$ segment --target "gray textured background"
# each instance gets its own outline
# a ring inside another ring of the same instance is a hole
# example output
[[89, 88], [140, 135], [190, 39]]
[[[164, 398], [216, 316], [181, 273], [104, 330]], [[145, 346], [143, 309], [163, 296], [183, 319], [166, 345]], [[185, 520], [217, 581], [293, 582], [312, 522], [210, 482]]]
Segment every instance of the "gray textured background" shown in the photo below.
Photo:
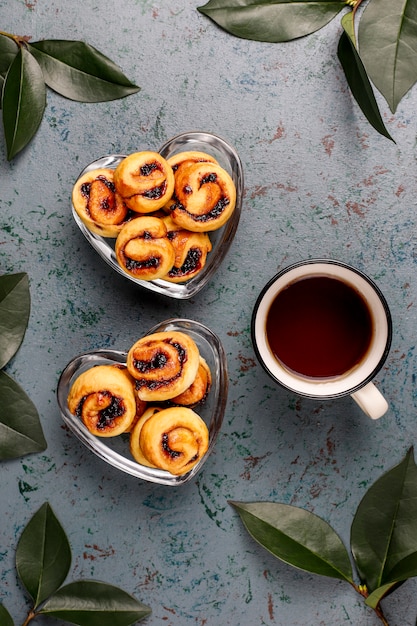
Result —
[[[0, 597], [17, 623], [22, 623], [28, 602], [14, 572], [15, 545], [23, 528], [42, 503], [49, 501], [68, 534], [74, 557], [69, 579], [94, 578], [119, 585], [153, 608], [148, 626], [274, 626], [377, 626], [380, 622], [348, 584], [306, 574], [276, 561], [250, 539], [227, 500], [269, 499], [301, 506], [325, 518], [347, 543], [354, 512], [367, 487], [386, 470], [399, 462], [415, 440], [416, 235], [415, 231], [417, 90], [408, 93], [393, 116], [378, 95], [384, 119], [397, 144], [380, 137], [362, 117], [349, 92], [336, 55], [340, 19], [308, 38], [281, 45], [243, 41], [226, 34], [195, 10], [199, 3], [188, 0], [75, 0], [71, 2], [0, 0], [0, 29], [37, 39], [84, 39], [118, 63], [129, 78], [143, 88], [140, 93], [120, 101], [90, 105], [71, 102], [49, 91], [45, 116], [35, 140], [11, 164], [6, 161], [3, 137], [0, 143], [0, 272], [29, 272], [33, 310], [24, 344], [7, 371], [21, 383], [39, 410], [48, 445], [47, 452], [0, 465]], [[104, 265], [82, 236], [69, 213], [72, 184], [85, 164], [104, 154], [159, 148], [169, 137], [188, 130], [206, 130], [220, 135], [236, 147], [244, 164], [246, 188], [243, 213], [235, 241], [215, 280], [189, 302], [174, 301], [139, 289]], [[176, 315], [206, 323], [224, 342], [230, 370], [230, 392], [226, 416], [216, 448], [196, 480], [178, 489], [147, 484], [120, 473], [92, 455], [64, 427], [55, 402], [56, 381], [68, 361], [79, 352], [104, 347], [125, 350], [155, 323]], [[364, 416], [350, 398], [324, 403], [300, 399], [273, 385], [256, 362], [250, 339], [250, 314], [261, 286], [281, 267], [308, 257], [335, 257], [367, 272], [383, 290], [393, 313], [394, 335], [391, 353], [376, 382], [390, 403], [389, 413], [375, 424]], [[416, 583], [410, 580], [383, 603], [391, 626], [414, 626], [417, 614]]]

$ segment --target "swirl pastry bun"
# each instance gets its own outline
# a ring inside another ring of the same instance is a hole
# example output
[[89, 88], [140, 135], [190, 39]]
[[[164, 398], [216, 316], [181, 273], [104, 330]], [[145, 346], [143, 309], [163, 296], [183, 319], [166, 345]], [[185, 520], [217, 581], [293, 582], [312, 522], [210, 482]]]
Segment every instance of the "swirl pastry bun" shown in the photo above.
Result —
[[146, 410], [138, 420], [135, 424], [131, 431], [129, 443], [130, 447], [130, 451], [135, 460], [139, 463], [146, 466], [151, 467], [156, 467], [154, 464], [150, 463], [148, 459], [144, 456], [140, 446], [140, 435], [142, 430], [143, 424], [157, 412], [163, 410], [163, 407], [155, 406], [150, 406]]
[[98, 365], [85, 371], [75, 380], [70, 389], [67, 401], [70, 412], [81, 419], [91, 433], [100, 437], [109, 437], [116, 436], [129, 429], [135, 417], [137, 409], [133, 381], [126, 368], [112, 365]]
[[167, 237], [167, 230], [163, 221], [155, 216], [144, 215], [134, 219], [123, 227], [117, 237], [115, 245], [115, 253], [117, 261], [126, 273], [135, 278], [145, 280], [153, 280], [164, 277], [174, 265], [175, 259], [175, 253], [173, 245]]
[[116, 190], [114, 183], [114, 170], [107, 168], [100, 168], [85, 173], [78, 179], [73, 188], [72, 195], [72, 204], [77, 214], [89, 230], [104, 237], [116, 237], [122, 227], [131, 217], [131, 213]]
[[130, 349], [127, 356], [127, 369], [136, 382], [135, 386], [139, 398], [145, 401], [153, 401], [158, 402], [168, 400], [184, 392], [192, 383], [195, 379], [199, 368], [200, 358], [198, 347], [191, 337], [181, 331], [162, 331], [144, 337], [138, 340]]
[[195, 379], [188, 389], [187, 389], [181, 394], [171, 399], [172, 404], [177, 404], [183, 406], [193, 407], [204, 400], [209, 392], [212, 382], [212, 377], [210, 369], [205, 359], [200, 356], [200, 361], [198, 371]]
[[126, 429], [124, 432], [129, 433], [132, 431], [138, 421], [142, 416], [148, 408], [148, 403], [144, 401], [139, 398], [134, 387], [134, 381], [132, 378], [132, 383], [134, 391], [136, 404], [136, 413], [134, 418], [130, 425]]
[[216, 230], [223, 226], [231, 216], [235, 208], [236, 202], [236, 188], [230, 174], [216, 163], [202, 162], [196, 162], [179, 168], [175, 176], [174, 195], [165, 208], [177, 224], [183, 228], [196, 232], [204, 232]]
[[192, 164], [203, 162], [217, 163], [217, 160], [212, 156], [204, 152], [200, 151], [184, 151], [173, 155], [166, 160], [172, 168], [175, 176], [180, 169]]
[[138, 462], [165, 470], [175, 475], [180, 475], [189, 471], [193, 466], [197, 464], [207, 451], [209, 443], [209, 435], [207, 426], [200, 416], [191, 409], [186, 407], [171, 407], [165, 409], [149, 411], [150, 414], [142, 417], [131, 434], [131, 450], [134, 457]]
[[165, 280], [177, 283], [183, 282], [192, 278], [198, 274], [206, 264], [207, 254], [212, 250], [212, 244], [207, 233], [199, 233], [190, 231], [182, 228], [175, 223], [171, 216], [166, 216], [163, 219], [167, 229], [167, 236], [174, 248], [175, 254], [175, 259], [173, 265], [167, 275], [163, 276]]
[[174, 187], [174, 175], [171, 167], [159, 153], [151, 151], [143, 151], [130, 154], [121, 161], [114, 172], [114, 181], [117, 191], [122, 197], [127, 206], [134, 211], [140, 213], [150, 213], [163, 207], [172, 195]]

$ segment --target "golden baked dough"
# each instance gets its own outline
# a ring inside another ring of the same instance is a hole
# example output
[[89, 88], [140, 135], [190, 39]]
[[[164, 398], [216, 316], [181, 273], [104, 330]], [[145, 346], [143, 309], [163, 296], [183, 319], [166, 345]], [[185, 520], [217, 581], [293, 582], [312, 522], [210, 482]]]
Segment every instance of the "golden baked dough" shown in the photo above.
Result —
[[185, 152], [180, 152], [168, 158], [167, 160], [169, 164], [172, 168], [175, 176], [179, 169], [187, 166], [191, 164], [203, 162], [217, 163], [217, 160], [212, 156], [204, 152], [198, 151], [183, 151]]
[[[137, 394], [135, 390], [136, 411], [135, 416], [132, 422], [129, 426], [124, 432], [130, 433], [133, 429], [138, 421], [146, 411], [148, 407], [148, 403], [140, 399]], [[134, 386], [134, 380], [132, 380], [133, 388]]]
[[174, 248], [175, 254], [175, 259], [173, 265], [168, 273], [163, 278], [168, 281], [178, 283], [191, 279], [199, 273], [205, 265], [208, 253], [212, 248], [212, 244], [207, 233], [193, 232], [182, 228], [175, 223], [171, 216], [167, 216], [162, 219], [167, 229], [167, 236]]
[[100, 168], [88, 172], [81, 176], [74, 185], [72, 193], [72, 203], [77, 214], [89, 230], [104, 237], [116, 237], [122, 227], [131, 217], [130, 211], [116, 190], [114, 183], [114, 170], [107, 168]]
[[200, 362], [196, 378], [189, 388], [181, 394], [173, 398], [170, 402], [184, 406], [193, 407], [200, 402], [204, 400], [209, 392], [212, 382], [212, 378], [210, 369], [205, 359], [200, 356]]
[[150, 418], [157, 412], [163, 410], [163, 407], [152, 406], [148, 408], [138, 420], [135, 424], [131, 431], [129, 444], [130, 446], [130, 451], [135, 460], [139, 463], [146, 466], [155, 468], [156, 466], [149, 462], [142, 452], [140, 445], [140, 434], [144, 423]]
[[135, 417], [136, 411], [136, 404], [133, 381], [125, 366], [105, 365], [98, 365], [85, 371], [75, 380], [70, 389], [67, 401], [70, 412], [81, 419], [91, 433], [100, 437], [108, 437], [117, 436], [128, 429]]
[[209, 434], [207, 426], [200, 416], [191, 409], [186, 407], [173, 407], [154, 412], [141, 426], [139, 437], [139, 444], [143, 457], [154, 466], [166, 470], [175, 475], [180, 475], [187, 472], [200, 461], [208, 449], [209, 441]]
[[230, 174], [218, 164], [205, 162], [198, 162], [179, 168], [175, 176], [174, 195], [165, 208], [180, 227], [197, 232], [204, 232], [216, 230], [225, 224], [231, 216], [236, 206], [236, 189]]
[[124, 226], [117, 237], [115, 245], [116, 260], [126, 273], [135, 278], [143, 280], [153, 280], [164, 277], [173, 266], [175, 259], [174, 247], [167, 237], [167, 230], [163, 221], [157, 217], [144, 215], [136, 218]]
[[174, 175], [171, 167], [159, 153], [151, 151], [143, 151], [131, 154], [124, 158], [117, 167], [114, 173], [114, 182], [117, 190], [129, 208], [138, 213], [148, 213], [158, 210], [167, 203], [172, 195], [174, 187]]
[[168, 400], [178, 395], [187, 389], [196, 378], [200, 360], [199, 350], [193, 339], [185, 333], [178, 331], [162, 331], [141, 338], [132, 346], [127, 355], [127, 367], [132, 377], [136, 379], [136, 390], [140, 399], [147, 401], [153, 401], [158, 402]]

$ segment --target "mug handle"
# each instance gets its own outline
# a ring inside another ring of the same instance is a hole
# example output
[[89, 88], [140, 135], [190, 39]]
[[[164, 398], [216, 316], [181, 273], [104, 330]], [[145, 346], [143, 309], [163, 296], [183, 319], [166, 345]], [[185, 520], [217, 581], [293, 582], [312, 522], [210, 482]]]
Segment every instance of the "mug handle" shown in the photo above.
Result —
[[384, 415], [388, 409], [388, 404], [384, 397], [373, 383], [368, 383], [366, 386], [351, 394], [351, 396], [368, 417], [375, 420], [378, 419]]

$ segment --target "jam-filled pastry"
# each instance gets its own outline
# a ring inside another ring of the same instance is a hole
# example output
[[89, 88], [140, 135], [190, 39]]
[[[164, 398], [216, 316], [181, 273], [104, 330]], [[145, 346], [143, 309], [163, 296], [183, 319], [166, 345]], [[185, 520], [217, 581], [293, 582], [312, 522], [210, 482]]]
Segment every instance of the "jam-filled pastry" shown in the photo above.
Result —
[[217, 163], [217, 160], [213, 156], [201, 151], [184, 151], [173, 155], [167, 159], [168, 162], [172, 168], [175, 176], [179, 170], [191, 164], [203, 162]]
[[157, 412], [163, 410], [163, 407], [155, 406], [150, 406], [146, 410], [138, 420], [135, 424], [130, 433], [130, 451], [135, 460], [139, 463], [146, 466], [155, 468], [156, 466], [149, 462], [142, 452], [140, 445], [140, 434], [144, 423], [150, 418]]
[[112, 365], [98, 365], [85, 371], [75, 380], [70, 389], [67, 401], [70, 412], [81, 419], [91, 433], [100, 437], [110, 437], [119, 435], [130, 427], [136, 415], [136, 404], [133, 381], [126, 368]]
[[[136, 424], [146, 411], [148, 408], [148, 403], [140, 399], [135, 390], [136, 412], [135, 417], [131, 423], [124, 432], [129, 433], [132, 431]], [[132, 380], [133, 388], [134, 386], [134, 380]]]
[[[217, 160], [213, 156], [201, 151], [185, 151], [173, 155], [166, 160], [171, 166], [174, 173], [174, 190], [175, 188], [175, 176], [185, 168], [191, 165], [198, 163], [206, 162], [218, 164]], [[173, 202], [169, 201], [162, 209], [168, 215], [170, 211], [170, 206]]]
[[204, 400], [208, 394], [212, 383], [212, 377], [210, 369], [205, 359], [200, 356], [200, 362], [196, 378], [189, 388], [181, 394], [173, 398], [170, 402], [183, 406], [193, 407]]
[[99, 168], [85, 173], [78, 179], [73, 188], [72, 195], [72, 203], [77, 214], [89, 230], [104, 237], [116, 237], [125, 223], [131, 219], [132, 214], [116, 190], [114, 183], [114, 170], [107, 168]]
[[182, 228], [175, 223], [171, 216], [166, 216], [163, 219], [167, 229], [167, 236], [174, 248], [175, 254], [175, 259], [173, 265], [164, 279], [168, 281], [178, 283], [183, 282], [192, 278], [198, 274], [206, 264], [207, 254], [212, 250], [212, 244], [207, 233], [199, 233], [190, 231]]
[[164, 277], [168, 273], [175, 261], [175, 253], [173, 245], [167, 237], [167, 230], [163, 221], [155, 216], [144, 215], [134, 219], [123, 227], [116, 240], [115, 251], [117, 261], [126, 273], [135, 278], [143, 280], [153, 280]]
[[174, 175], [171, 167], [159, 153], [151, 151], [143, 151], [130, 154], [121, 161], [114, 172], [114, 180], [116, 189], [130, 209], [139, 213], [150, 213], [163, 207], [169, 200], [172, 195], [174, 187]]
[[188, 407], [170, 407], [156, 412], [145, 421], [141, 427], [139, 438], [139, 444], [143, 457], [152, 465], [176, 475], [184, 474], [197, 464], [208, 450], [209, 440], [209, 434], [207, 426], [200, 416]]
[[145, 401], [153, 401], [158, 402], [168, 400], [178, 395], [186, 390], [196, 378], [200, 361], [199, 349], [193, 339], [188, 335], [180, 331], [163, 331], [148, 335], [138, 340], [130, 349], [127, 356], [127, 367], [131, 375], [135, 380], [135, 387], [139, 398]]
[[218, 164], [205, 162], [198, 162], [179, 168], [175, 176], [174, 195], [165, 208], [179, 226], [192, 231], [199, 232], [213, 231], [223, 226], [231, 216], [235, 208], [236, 202], [236, 189], [230, 174]]

